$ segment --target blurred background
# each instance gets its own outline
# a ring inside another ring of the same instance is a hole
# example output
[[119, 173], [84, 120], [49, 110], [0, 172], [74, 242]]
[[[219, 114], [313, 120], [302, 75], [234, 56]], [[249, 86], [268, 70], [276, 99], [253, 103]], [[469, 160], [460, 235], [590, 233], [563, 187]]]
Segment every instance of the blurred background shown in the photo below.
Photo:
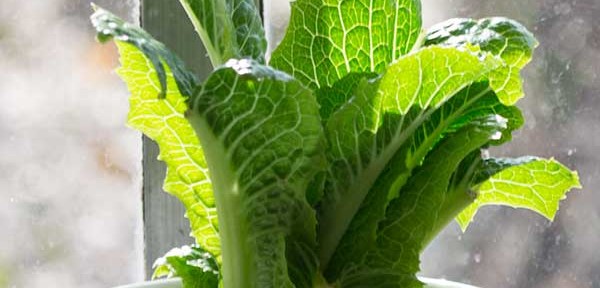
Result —
[[511, 0], [493, 1], [472, 0], [450, 1], [424, 1], [425, 21], [427, 26], [450, 17], [484, 17], [500, 15], [516, 19], [530, 29], [540, 42], [533, 61], [524, 71], [526, 97], [517, 104], [523, 109], [526, 123], [508, 146], [492, 154], [504, 156], [535, 155], [554, 158], [579, 172], [584, 189], [572, 191], [561, 204], [561, 208], [553, 224], [529, 211], [506, 208], [486, 207], [479, 212], [472, 226], [463, 235], [456, 224], [452, 224], [428, 249], [422, 259], [423, 274], [467, 282], [484, 287], [554, 287], [559, 288], [600, 287], [600, 196], [596, 188], [600, 187], [600, 83], [600, 0]]
[[[36, 0], [32, 1], [0, 0], [0, 288], [8, 287], [31, 288], [110, 287], [116, 284], [137, 281], [143, 278], [141, 220], [141, 136], [124, 126], [128, 105], [126, 88], [112, 71], [118, 64], [115, 45], [98, 45], [88, 19], [91, 12], [90, 1], [68, 0]], [[112, 10], [131, 21], [137, 21], [138, 9], [135, 1], [113, 0], [95, 0], [96, 3]]]
[[[96, 44], [88, 19], [91, 9], [87, 0], [40, 0], [34, 1], [0, 0], [0, 180], [0, 287], [106, 287], [143, 280], [141, 181], [141, 136], [124, 126], [127, 109], [127, 90], [112, 70], [118, 65], [118, 56], [113, 45]], [[446, 278], [488, 288], [537, 287], [563, 288], [600, 287], [600, 197], [595, 188], [600, 186], [600, 115], [600, 27], [600, 0], [423, 0], [425, 28], [451, 17], [482, 17], [502, 15], [519, 20], [536, 35], [541, 44], [532, 63], [523, 72], [527, 97], [518, 103], [526, 116], [526, 125], [505, 149], [492, 151], [495, 156], [517, 156], [529, 154], [556, 158], [579, 172], [585, 189], [573, 191], [563, 203], [553, 224], [532, 212], [498, 207], [486, 207], [480, 211], [465, 234], [453, 223], [431, 244], [422, 257], [423, 275]], [[281, 39], [289, 17], [288, 2], [284, 0], [265, 0], [265, 11], [272, 46]], [[95, 0], [98, 4], [135, 23], [139, 17], [137, 0]]]

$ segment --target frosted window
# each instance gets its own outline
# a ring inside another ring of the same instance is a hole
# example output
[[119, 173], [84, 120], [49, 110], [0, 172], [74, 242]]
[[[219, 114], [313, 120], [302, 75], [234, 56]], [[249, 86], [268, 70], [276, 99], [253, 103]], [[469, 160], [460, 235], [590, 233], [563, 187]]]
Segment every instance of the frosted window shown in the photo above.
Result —
[[[0, 287], [105, 287], [143, 280], [141, 209], [141, 136], [124, 126], [128, 94], [124, 85], [112, 71], [118, 64], [114, 46], [96, 44], [88, 19], [91, 9], [87, 0], [52, 0], [34, 1], [0, 0]], [[521, 103], [528, 123], [516, 136], [511, 145], [493, 153], [497, 155], [516, 155], [531, 154], [555, 158], [580, 172], [585, 190], [572, 192], [562, 206], [555, 222], [551, 223], [528, 211], [499, 208], [483, 208], [466, 234], [460, 232], [457, 225], [452, 224], [435, 240], [422, 257], [423, 274], [432, 277], [443, 277], [484, 287], [600, 287], [600, 208], [600, 195], [594, 189], [599, 186], [600, 112], [600, 0], [423, 0], [425, 27], [451, 17], [479, 17], [503, 15], [519, 20], [533, 31], [541, 43], [532, 63], [524, 72], [527, 96]], [[282, 37], [289, 17], [288, 3], [284, 0], [265, 0], [265, 16], [272, 49]], [[113, 0], [96, 0], [97, 4], [135, 22], [139, 10], [135, 1]]]
[[[109, 287], [119, 284], [141, 280], [143, 276], [141, 228], [141, 144], [140, 135], [124, 126], [127, 109], [127, 89], [113, 72], [118, 63], [115, 45], [100, 45], [95, 42], [93, 31], [88, 19], [91, 12], [90, 1], [60, 0], [27, 1], [13, 0], [1, 0], [0, 5], [0, 262], [0, 287], [40, 288], [45, 287]], [[138, 10], [135, 1], [112, 0], [96, 1], [96, 3], [134, 21]]]

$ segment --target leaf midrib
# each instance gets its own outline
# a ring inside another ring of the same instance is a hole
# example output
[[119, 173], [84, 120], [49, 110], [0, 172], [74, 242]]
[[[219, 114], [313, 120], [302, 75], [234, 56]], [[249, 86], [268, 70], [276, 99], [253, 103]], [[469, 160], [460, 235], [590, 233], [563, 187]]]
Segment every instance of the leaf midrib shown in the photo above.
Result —
[[221, 243], [222, 271], [223, 283], [225, 287], [244, 287], [249, 283], [253, 283], [252, 276], [256, 274], [253, 258], [253, 253], [246, 241], [249, 237], [247, 224], [243, 219], [242, 213], [243, 201], [236, 174], [229, 161], [222, 162], [224, 158], [229, 160], [227, 151], [212, 131], [205, 118], [198, 113], [190, 113], [189, 120], [193, 125], [202, 143], [212, 182], [219, 224], [219, 234]]

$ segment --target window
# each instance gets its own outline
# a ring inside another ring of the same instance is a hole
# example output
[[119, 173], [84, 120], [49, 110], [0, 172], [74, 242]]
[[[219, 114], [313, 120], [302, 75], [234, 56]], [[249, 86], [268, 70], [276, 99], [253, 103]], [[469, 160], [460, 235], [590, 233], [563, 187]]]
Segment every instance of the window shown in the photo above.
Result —
[[[140, 135], [124, 126], [127, 107], [127, 90], [112, 71], [118, 64], [114, 46], [95, 44], [89, 21], [89, 1], [54, 0], [30, 1], [5, 0], [0, 2], [0, 102], [0, 205], [0, 287], [104, 287], [142, 280], [152, 261], [171, 247], [191, 242], [182, 209], [174, 198], [160, 193], [164, 170], [155, 159], [156, 149], [150, 141], [144, 140], [144, 180], [142, 176], [142, 143]], [[484, 287], [600, 287], [600, 212], [598, 205], [600, 198], [593, 188], [600, 187], [600, 146], [600, 78], [600, 2], [596, 0], [451, 0], [423, 0], [425, 27], [451, 17], [479, 17], [503, 15], [519, 20], [534, 32], [541, 44], [532, 62], [524, 71], [527, 97], [518, 104], [525, 111], [526, 124], [507, 148], [489, 153], [511, 156], [529, 154], [557, 158], [580, 173], [585, 190], [570, 192], [553, 224], [528, 211], [491, 207], [483, 208], [465, 234], [453, 223], [431, 244], [422, 257], [422, 275], [451, 279]], [[188, 42], [195, 37], [188, 24], [170, 19], [183, 19], [180, 11], [163, 9], [167, 5], [177, 5], [176, 1], [147, 1], [141, 14], [145, 27], [185, 59], [194, 59], [202, 48], [199, 42]], [[289, 17], [288, 0], [264, 0], [264, 13], [271, 50], [282, 37]], [[104, 0], [95, 3], [135, 22], [139, 17], [138, 1]], [[209, 62], [195, 61], [194, 72], [205, 76]], [[147, 189], [142, 203], [140, 193], [143, 185]], [[143, 218], [160, 228], [142, 224]], [[144, 232], [147, 249], [144, 253]]]
[[598, 153], [599, 140], [597, 136], [600, 126], [597, 110], [600, 106], [600, 66], [591, 63], [600, 63], [600, 2], [593, 0], [574, 1], [540, 0], [475, 1], [471, 0], [453, 1], [424, 0], [424, 11], [433, 11], [437, 14], [426, 14], [426, 22], [430, 24], [447, 17], [480, 17], [504, 15], [521, 21], [535, 34], [540, 43], [532, 63], [524, 70], [526, 96], [519, 104], [525, 113], [526, 124], [506, 149], [491, 152], [497, 155], [520, 155], [529, 154], [555, 158], [579, 171], [584, 189], [571, 192], [561, 204], [561, 208], [553, 224], [527, 211], [504, 208], [489, 207], [480, 211], [473, 226], [463, 235], [455, 225], [450, 225], [425, 253], [422, 260], [423, 273], [433, 276], [441, 276], [486, 287], [600, 287], [600, 252], [593, 248], [600, 240], [600, 234], [595, 232], [600, 226], [598, 207], [600, 199], [595, 191], [599, 184]]
[[[0, 111], [0, 202], [0, 287], [106, 287], [139, 280], [143, 277], [140, 191], [141, 187], [141, 147], [138, 134], [123, 125], [127, 111], [127, 90], [112, 70], [118, 64], [115, 46], [96, 44], [88, 18], [91, 12], [90, 1], [53, 0], [31, 1], [2, 0], [0, 6]], [[138, 17], [136, 1], [106, 0], [97, 2], [134, 22]]]

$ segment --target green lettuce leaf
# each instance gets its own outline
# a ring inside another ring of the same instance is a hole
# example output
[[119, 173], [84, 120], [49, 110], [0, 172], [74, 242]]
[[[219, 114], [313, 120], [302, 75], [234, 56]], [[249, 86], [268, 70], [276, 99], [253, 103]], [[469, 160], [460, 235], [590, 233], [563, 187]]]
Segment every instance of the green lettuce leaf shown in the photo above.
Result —
[[[486, 94], [474, 101], [471, 96], [462, 96], [454, 98], [442, 110], [442, 115], [456, 115], [452, 119], [454, 120], [445, 132], [448, 133], [456, 131], [469, 123], [474, 119], [480, 118], [486, 115], [497, 115], [507, 120], [507, 129], [490, 142], [491, 145], [497, 146], [512, 140], [512, 133], [522, 127], [524, 123], [524, 118], [521, 111], [518, 107], [504, 105], [496, 94], [487, 82], [481, 82], [467, 88], [462, 94], [471, 95], [479, 95], [485, 89], [487, 90]], [[457, 109], [453, 107], [466, 107], [462, 109]], [[445, 119], [450, 117], [444, 116]]]
[[455, 132], [478, 119], [496, 117], [500, 121], [505, 121], [507, 128], [497, 134], [490, 143], [495, 143], [504, 139], [510, 139], [511, 133], [522, 125], [523, 120], [518, 108], [501, 104], [496, 96], [486, 82], [478, 82], [464, 89], [445, 103], [430, 116], [408, 139], [389, 162], [369, 191], [340, 242], [325, 272], [327, 279], [335, 279], [346, 266], [360, 262], [367, 250], [371, 248], [375, 242], [378, 223], [384, 219], [385, 210], [390, 200], [396, 198], [400, 189], [406, 182], [414, 168], [420, 165], [425, 157], [436, 144], [448, 134]]
[[198, 246], [193, 245], [191, 246], [184, 246], [180, 248], [175, 248], [168, 252], [162, 257], [156, 260], [154, 264], [155, 271], [152, 277], [153, 279], [163, 277], [181, 277], [183, 284], [183, 288], [218, 288], [219, 284], [219, 268], [216, 259], [209, 253]]
[[378, 1], [356, 0], [326, 0], [322, 1], [304, 0], [292, 1], [292, 11], [290, 23], [286, 35], [278, 47], [273, 53], [270, 62], [272, 66], [289, 73], [311, 88], [329, 87], [349, 73], [371, 72], [382, 73], [389, 64], [406, 54], [412, 49], [421, 32], [421, 5], [419, 0], [382, 0]]
[[[347, 104], [333, 114], [329, 119], [326, 126], [326, 135], [330, 147], [328, 152], [330, 177], [325, 187], [325, 197], [321, 206], [320, 223], [321, 264], [326, 267], [339, 242], [372, 186], [393, 157], [431, 115], [445, 103], [462, 90], [480, 79], [487, 73], [498, 66], [495, 58], [480, 59], [470, 51], [461, 51], [452, 48], [430, 47], [402, 58], [392, 65], [381, 78], [375, 81], [364, 78]], [[423, 157], [439, 139], [440, 131], [423, 148]], [[403, 169], [405, 179], [410, 175], [410, 170], [420, 162], [415, 160], [409, 169]], [[472, 95], [474, 99], [485, 95], [490, 89], [485, 89], [477, 95]], [[387, 179], [385, 183], [394, 183], [396, 179]], [[403, 166], [405, 160], [400, 160], [397, 165]]]
[[[311, 179], [324, 166], [321, 154], [323, 148], [322, 131], [318, 105], [314, 94], [291, 76], [251, 60], [231, 60], [211, 74], [200, 90], [191, 100], [191, 109], [186, 115], [200, 137], [211, 173], [218, 210], [221, 242], [223, 247], [222, 273], [225, 287], [294, 287], [288, 271], [299, 271], [293, 265], [305, 265], [310, 262], [295, 263], [286, 259], [302, 259], [303, 255], [293, 256], [285, 253], [309, 253], [314, 250], [316, 223], [314, 212], [306, 200], [306, 190]], [[286, 245], [293, 245], [301, 249], [286, 249]], [[315, 272], [306, 274], [314, 278]], [[311, 278], [304, 281], [312, 282]]]
[[566, 197], [566, 193], [574, 188], [581, 188], [578, 175], [553, 159], [548, 160], [529, 157], [514, 159], [488, 159], [480, 172], [483, 176], [479, 176], [479, 180], [488, 178], [473, 189], [477, 195], [475, 202], [469, 206], [457, 216], [457, 220], [464, 232], [479, 208], [486, 205], [502, 205], [517, 208], [525, 208], [537, 212], [552, 221], [559, 207], [559, 202]]
[[419, 269], [419, 255], [429, 242], [456, 214], [473, 201], [472, 197], [467, 191], [456, 189], [449, 189], [452, 176], [463, 160], [488, 142], [494, 134], [506, 128], [506, 123], [492, 116], [474, 121], [469, 125], [446, 137], [428, 156], [422, 166], [417, 169], [400, 192], [400, 196], [391, 201], [386, 211], [385, 218], [378, 226], [377, 239], [361, 262], [345, 271], [341, 279], [342, 287], [363, 287], [368, 283], [380, 283], [377, 287], [423, 287], [415, 276]]
[[264, 64], [267, 43], [259, 11], [254, 0], [179, 0], [193, 24], [199, 36], [204, 44], [212, 63], [216, 67], [221, 65], [231, 58], [251, 58]]
[[122, 66], [118, 69], [118, 73], [127, 85], [130, 92], [130, 110], [128, 116], [128, 125], [142, 132], [157, 143], [160, 148], [159, 159], [165, 162], [167, 169], [164, 190], [178, 198], [186, 208], [186, 215], [190, 222], [192, 233], [200, 247], [219, 258], [220, 252], [219, 232], [215, 200], [202, 147], [192, 127], [183, 114], [188, 109], [186, 96], [193, 93], [195, 80], [191, 73], [186, 70], [181, 61], [164, 46], [139, 28], [124, 22], [101, 8], [96, 8], [92, 21], [101, 38], [106, 42], [113, 36], [121, 57], [120, 61]]
[[537, 42], [521, 24], [502, 18], [449, 20], [432, 28], [416, 51], [415, 46], [421, 29], [420, 0], [325, 0], [321, 1], [299, 0], [293, 3], [291, 25], [280, 47], [273, 54], [270, 68], [264, 64], [266, 43], [256, 0], [180, 0], [203, 42], [216, 69], [202, 85], [165, 46], [140, 29], [97, 7], [92, 19], [101, 42], [115, 38], [123, 66], [118, 71], [132, 93], [128, 123], [157, 142], [168, 169], [164, 188], [184, 203], [197, 245], [175, 250], [159, 260], [154, 276], [180, 276], [186, 287], [373, 287], [423, 288], [417, 276], [420, 253], [442, 228], [455, 218], [464, 230], [480, 206], [495, 204], [531, 209], [552, 220], [568, 189], [580, 187], [577, 174], [555, 161], [529, 157], [514, 159], [484, 159], [480, 149], [510, 141], [512, 132], [523, 125], [522, 113], [514, 104], [523, 94], [519, 72], [529, 61]]
[[315, 91], [320, 107], [320, 114], [323, 122], [325, 125], [333, 113], [338, 110], [350, 100], [361, 83], [365, 79], [373, 80], [379, 77], [379, 75], [372, 73], [350, 73], [335, 83], [330, 87], [323, 87]]
[[462, 47], [468, 44], [480, 46], [481, 50], [501, 57], [505, 62], [503, 66], [489, 74], [490, 84], [504, 104], [513, 105], [524, 95], [520, 75], [520, 71], [531, 59], [534, 49], [539, 45], [532, 33], [519, 23], [510, 19], [499, 17], [492, 17], [479, 20], [467, 19], [451, 19], [436, 25], [429, 30], [425, 39], [424, 46], [435, 45], [442, 45], [454, 47]]
[[[185, 96], [190, 96], [195, 88], [197, 81], [195, 75], [185, 68], [184, 64], [177, 56], [170, 52], [165, 45], [155, 39], [142, 29], [125, 22], [121, 19], [109, 12], [97, 6], [93, 5], [95, 12], [91, 17], [92, 23], [97, 32], [97, 39], [103, 43], [115, 38], [119, 42], [129, 43], [139, 49], [150, 63], [152, 71], [156, 73], [160, 86], [160, 90], [156, 91], [159, 98], [164, 98], [167, 92], [167, 70], [168, 68], [174, 79], [181, 94]], [[165, 64], [169, 67], [165, 68]]]

